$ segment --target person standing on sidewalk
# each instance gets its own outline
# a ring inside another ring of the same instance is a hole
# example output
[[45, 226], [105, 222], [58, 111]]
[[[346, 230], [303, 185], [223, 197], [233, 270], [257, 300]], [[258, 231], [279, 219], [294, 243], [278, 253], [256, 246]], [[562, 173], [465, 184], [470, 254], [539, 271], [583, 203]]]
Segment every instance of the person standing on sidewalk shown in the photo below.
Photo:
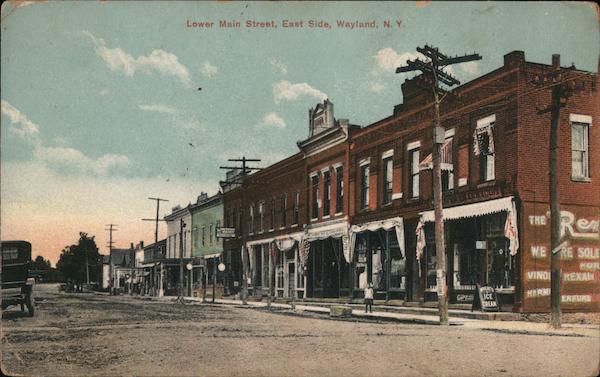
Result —
[[368, 283], [365, 288], [364, 292], [365, 312], [366, 313], [368, 311], [372, 313], [373, 295], [373, 287], [372, 283]]

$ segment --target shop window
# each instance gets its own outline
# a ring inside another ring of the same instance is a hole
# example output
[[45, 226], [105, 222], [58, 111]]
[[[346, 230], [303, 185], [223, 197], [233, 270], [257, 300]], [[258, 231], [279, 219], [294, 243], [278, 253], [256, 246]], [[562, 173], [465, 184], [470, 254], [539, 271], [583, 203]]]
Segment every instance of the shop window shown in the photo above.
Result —
[[274, 230], [275, 226], [275, 197], [273, 197], [271, 198], [270, 209], [270, 230]]
[[411, 198], [419, 198], [419, 163], [420, 153], [419, 148], [416, 148], [409, 151], [410, 173], [409, 183]]
[[478, 264], [479, 265], [478, 251], [471, 248], [466, 247], [466, 245], [456, 243], [454, 244], [453, 267], [453, 285], [454, 289], [470, 290], [475, 289], [475, 284], [478, 282], [477, 277], [479, 272]]
[[361, 180], [361, 195], [360, 208], [363, 209], [367, 208], [369, 204], [369, 165], [368, 164], [360, 166]]
[[437, 260], [435, 242], [435, 234], [433, 224], [428, 223], [425, 230], [426, 240], [425, 256], [426, 264], [426, 291], [436, 291], [437, 287], [437, 277], [436, 273], [437, 265]]
[[319, 209], [318, 200], [318, 175], [315, 175], [311, 177], [312, 196], [311, 217], [313, 219], [317, 219], [318, 217], [318, 207]]
[[324, 186], [323, 199], [323, 216], [325, 217], [330, 215], [330, 211], [331, 189], [331, 174], [328, 170], [323, 173]]
[[406, 289], [406, 260], [403, 255], [398, 243], [395, 230], [391, 230], [387, 232], [388, 234], [389, 245], [390, 271], [390, 289]]
[[343, 189], [344, 191], [343, 184], [343, 168], [344, 167], [340, 166], [336, 168], [336, 213], [340, 213], [343, 212], [343, 202], [344, 194]]
[[283, 228], [287, 226], [286, 217], [287, 195], [284, 192], [281, 196], [280, 203], [280, 227]]
[[392, 193], [393, 171], [393, 157], [389, 157], [383, 160], [383, 177], [384, 182], [383, 187], [383, 205], [388, 204], [392, 202]]
[[362, 233], [357, 235], [355, 253], [356, 257], [355, 266], [354, 289], [364, 289], [368, 281], [367, 276], [367, 257], [368, 239], [367, 234]]
[[298, 191], [296, 191], [295, 195], [293, 213], [293, 224], [296, 225], [298, 224], [299, 220], [299, 212], [300, 196], [300, 192]]
[[571, 144], [572, 166], [572, 180], [586, 180], [590, 178], [589, 169], [589, 124], [580, 122], [571, 122], [571, 137], [572, 135]]

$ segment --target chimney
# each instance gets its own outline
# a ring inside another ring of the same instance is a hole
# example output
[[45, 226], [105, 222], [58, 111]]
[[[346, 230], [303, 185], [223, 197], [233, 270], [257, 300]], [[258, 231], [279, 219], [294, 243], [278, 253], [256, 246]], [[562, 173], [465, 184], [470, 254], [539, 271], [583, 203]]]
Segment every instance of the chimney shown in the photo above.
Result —
[[552, 66], [554, 70], [556, 70], [560, 69], [560, 54], [553, 54], [552, 57]]
[[504, 66], [507, 67], [517, 67], [524, 63], [525, 61], [525, 55], [523, 51], [516, 50], [504, 55]]
[[423, 74], [419, 74], [411, 79], [407, 79], [401, 84], [401, 88], [403, 96], [403, 104], [406, 106], [410, 106], [414, 104], [423, 103], [432, 97], [431, 90], [428, 90], [431, 84], [427, 82], [425, 77]]

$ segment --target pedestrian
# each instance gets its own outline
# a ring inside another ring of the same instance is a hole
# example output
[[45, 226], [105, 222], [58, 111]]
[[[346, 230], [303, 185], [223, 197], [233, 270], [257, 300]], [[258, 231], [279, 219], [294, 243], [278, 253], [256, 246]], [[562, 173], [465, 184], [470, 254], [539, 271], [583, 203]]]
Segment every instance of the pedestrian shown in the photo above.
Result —
[[365, 306], [365, 314], [368, 311], [372, 313], [373, 295], [373, 287], [372, 283], [368, 283], [365, 288], [364, 292]]

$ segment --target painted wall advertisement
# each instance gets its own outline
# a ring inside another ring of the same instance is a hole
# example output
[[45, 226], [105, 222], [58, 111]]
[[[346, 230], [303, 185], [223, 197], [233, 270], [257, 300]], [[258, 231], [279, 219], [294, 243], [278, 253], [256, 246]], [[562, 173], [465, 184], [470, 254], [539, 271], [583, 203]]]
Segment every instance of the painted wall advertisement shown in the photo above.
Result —
[[[561, 205], [560, 246], [556, 251], [560, 254], [561, 270], [561, 307], [562, 311], [577, 310], [600, 310], [600, 244], [599, 217], [598, 208]], [[523, 237], [524, 243], [521, 249], [524, 254], [523, 259], [523, 312], [549, 311], [551, 288], [551, 274], [550, 219], [549, 206], [537, 203], [523, 203], [524, 215], [523, 223], [525, 231]]]

